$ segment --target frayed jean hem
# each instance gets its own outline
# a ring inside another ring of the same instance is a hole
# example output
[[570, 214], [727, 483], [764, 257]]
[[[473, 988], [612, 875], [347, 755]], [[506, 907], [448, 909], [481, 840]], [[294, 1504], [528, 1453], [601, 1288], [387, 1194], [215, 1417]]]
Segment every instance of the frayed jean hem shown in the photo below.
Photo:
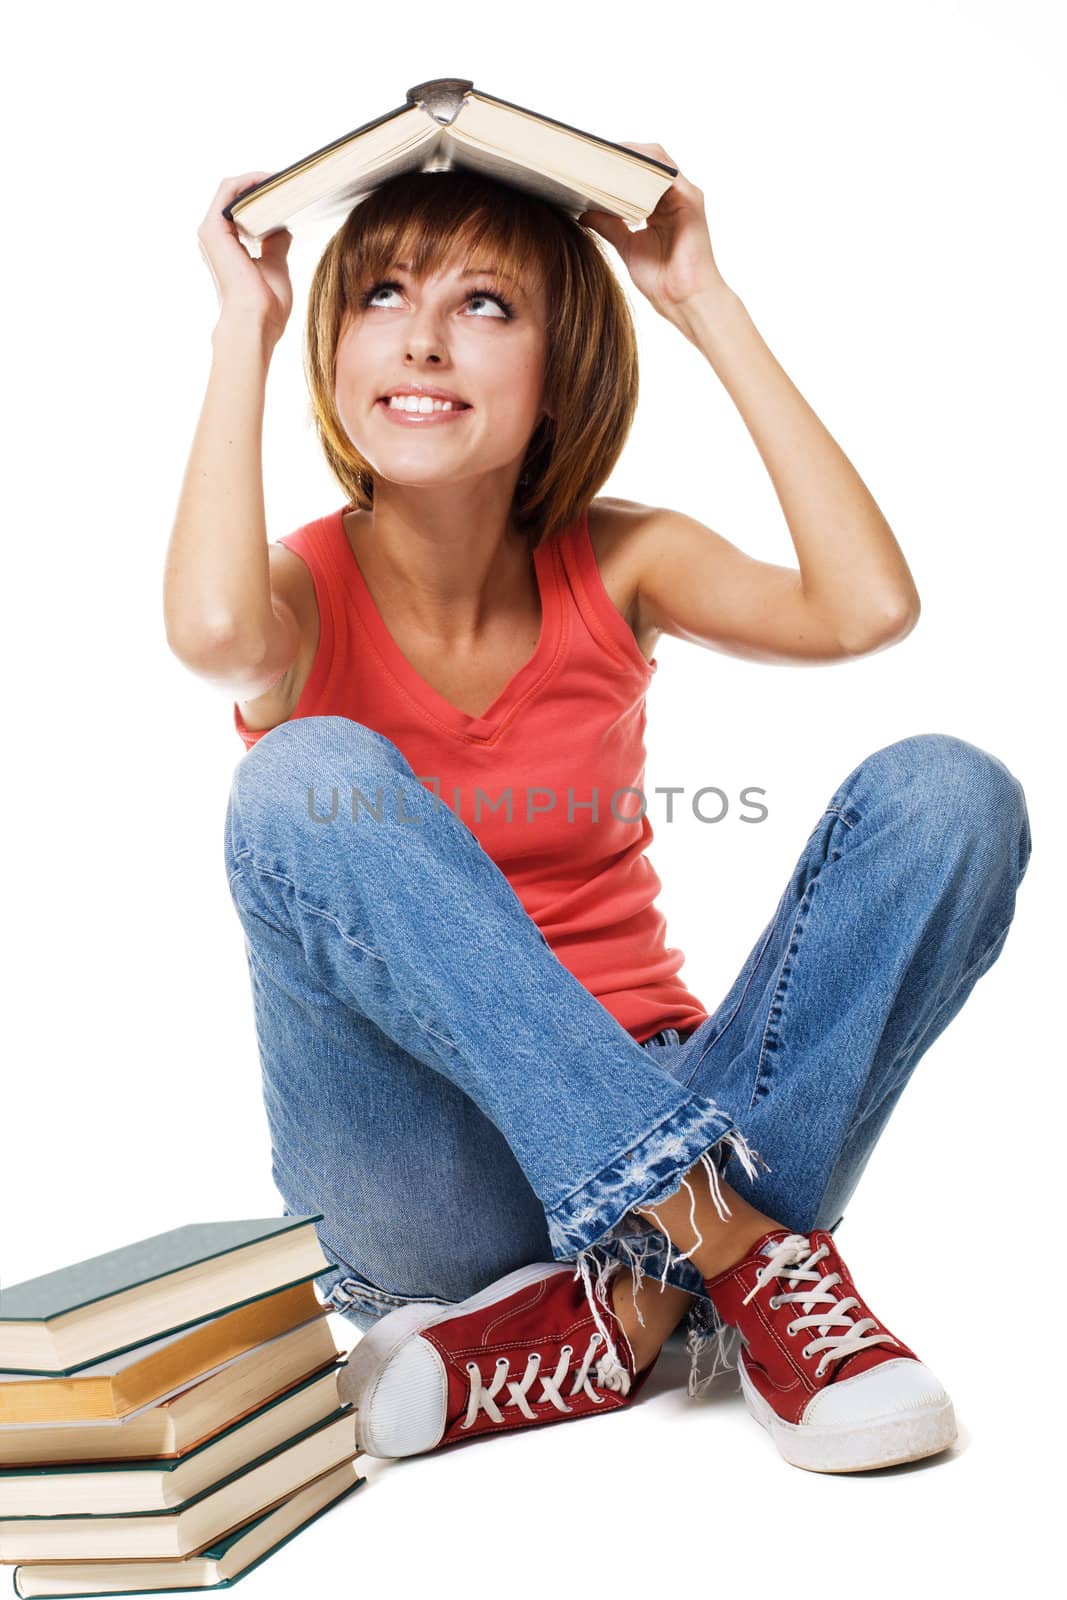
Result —
[[[695, 1221], [695, 1195], [687, 1174], [699, 1165], [704, 1171], [717, 1214], [724, 1220], [731, 1214], [721, 1190], [720, 1176], [731, 1157], [736, 1156], [750, 1178], [757, 1178], [757, 1165], [767, 1166], [726, 1114], [712, 1102], [694, 1095], [616, 1160], [545, 1215], [555, 1259], [575, 1262], [575, 1277], [582, 1277], [588, 1305], [608, 1351], [619, 1361], [618, 1348], [601, 1310], [610, 1308], [609, 1285], [625, 1263], [633, 1269], [635, 1303], [646, 1257], [665, 1255], [662, 1285], [671, 1266], [688, 1260], [704, 1240]], [[654, 1217], [654, 1206], [684, 1188], [688, 1191], [695, 1240], [687, 1251], [676, 1253], [669, 1237], [648, 1224], [640, 1253], [635, 1251], [635, 1213]], [[690, 1314], [689, 1350], [692, 1362], [689, 1393], [696, 1393], [697, 1362], [710, 1337], [715, 1338], [721, 1361], [727, 1335], [708, 1300], [705, 1309]], [[613, 1251], [625, 1253], [626, 1263]]]

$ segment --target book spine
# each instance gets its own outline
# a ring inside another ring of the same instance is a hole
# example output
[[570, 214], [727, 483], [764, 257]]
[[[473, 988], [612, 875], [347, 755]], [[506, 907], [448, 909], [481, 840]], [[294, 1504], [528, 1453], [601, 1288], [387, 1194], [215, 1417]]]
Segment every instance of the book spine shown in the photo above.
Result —
[[435, 120], [444, 124], [450, 124], [459, 113], [468, 92], [474, 89], [473, 81], [456, 78], [442, 78], [421, 83], [409, 88], [405, 95], [409, 104], [422, 106]]

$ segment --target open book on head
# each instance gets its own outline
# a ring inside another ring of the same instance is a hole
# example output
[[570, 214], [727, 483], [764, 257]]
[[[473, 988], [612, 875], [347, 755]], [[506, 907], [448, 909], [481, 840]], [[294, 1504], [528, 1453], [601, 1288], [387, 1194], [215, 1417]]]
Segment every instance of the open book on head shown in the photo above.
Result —
[[256, 241], [293, 222], [341, 220], [363, 196], [388, 179], [409, 170], [430, 171], [464, 167], [527, 190], [564, 209], [575, 217], [592, 208], [617, 215], [633, 226], [644, 220], [676, 177], [678, 169], [624, 146], [480, 91], [468, 79], [439, 78], [409, 88], [404, 104], [365, 124], [262, 181], [235, 198], [222, 212], [246, 238]]

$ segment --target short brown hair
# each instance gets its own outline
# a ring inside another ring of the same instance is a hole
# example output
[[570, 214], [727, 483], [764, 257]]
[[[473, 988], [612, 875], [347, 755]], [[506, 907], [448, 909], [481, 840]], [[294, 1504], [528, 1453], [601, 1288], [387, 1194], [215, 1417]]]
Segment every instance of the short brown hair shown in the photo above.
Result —
[[417, 278], [436, 270], [461, 246], [502, 273], [540, 275], [548, 309], [545, 398], [555, 417], [542, 418], [530, 441], [523, 468], [530, 481], [516, 486], [512, 516], [534, 546], [576, 520], [611, 473], [630, 431], [638, 397], [637, 342], [629, 305], [609, 263], [599, 236], [556, 206], [528, 192], [465, 169], [409, 173], [384, 181], [351, 211], [315, 267], [307, 308], [305, 366], [316, 430], [329, 467], [350, 498], [350, 508], [370, 509], [373, 504], [373, 473], [342, 427], [335, 402], [335, 358], [340, 335], [362, 291], [384, 276], [401, 255]]

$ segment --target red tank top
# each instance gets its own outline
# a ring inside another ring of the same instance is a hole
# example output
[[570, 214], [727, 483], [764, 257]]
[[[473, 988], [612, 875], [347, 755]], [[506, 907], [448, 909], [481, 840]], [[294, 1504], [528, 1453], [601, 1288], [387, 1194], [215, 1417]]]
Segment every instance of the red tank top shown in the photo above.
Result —
[[[481, 717], [470, 716], [444, 699], [413, 669], [385, 626], [344, 532], [342, 508], [281, 539], [311, 569], [321, 630], [316, 657], [292, 716], [340, 715], [362, 722], [396, 743], [419, 780], [461, 819], [498, 866], [562, 963], [640, 1043], [667, 1026], [687, 1032], [709, 1015], [681, 980], [684, 952], [666, 945], [666, 920], [655, 903], [663, 885], [645, 852], [653, 836], [644, 796], [646, 692], [659, 664], [647, 661], [601, 581], [585, 515], [533, 553], [542, 607], [541, 633], [534, 652]], [[234, 726], [249, 749], [263, 734], [247, 728], [234, 702]]]

